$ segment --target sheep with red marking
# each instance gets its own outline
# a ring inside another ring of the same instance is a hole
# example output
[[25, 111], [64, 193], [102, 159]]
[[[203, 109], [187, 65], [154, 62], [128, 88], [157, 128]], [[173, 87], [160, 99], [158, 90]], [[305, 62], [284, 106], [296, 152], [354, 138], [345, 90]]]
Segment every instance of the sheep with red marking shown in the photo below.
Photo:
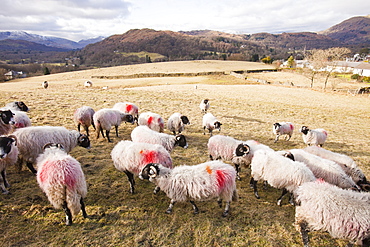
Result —
[[85, 205], [83, 200], [86, 196], [87, 192], [87, 186], [84, 175], [80, 163], [75, 159], [66, 153], [62, 145], [60, 144], [51, 144], [51, 143], [44, 146], [44, 151], [37, 159], [37, 167], [38, 171], [37, 176], [37, 181], [40, 187], [46, 195], [50, 203], [57, 209], [63, 208], [66, 215], [66, 225], [72, 225], [72, 216], [76, 216], [82, 209], [84, 219], [88, 217], [85, 210]]
[[310, 129], [306, 126], [302, 126], [300, 129], [304, 143], [308, 145], [309, 146], [313, 145], [316, 146], [320, 146], [322, 147], [326, 140], [328, 135], [327, 131], [321, 128], [317, 129]]
[[161, 164], [153, 163], [146, 165], [142, 170], [139, 176], [142, 179], [147, 179], [161, 188], [171, 200], [171, 201], [166, 213], [171, 213], [175, 203], [189, 201], [192, 205], [195, 214], [199, 213], [198, 207], [196, 206], [195, 201], [202, 201], [217, 198], [220, 208], [222, 205], [222, 200], [226, 200], [226, 206], [222, 216], [228, 216], [230, 208], [230, 202], [237, 199], [236, 182], [236, 171], [231, 165], [218, 161], [210, 161], [201, 164], [189, 166], [185, 165], [177, 166], [172, 169], [166, 167]]
[[122, 112], [127, 114], [131, 114], [133, 117], [135, 122], [138, 123], [138, 119], [139, 113], [138, 114], [139, 109], [138, 106], [133, 103], [129, 102], [117, 102], [113, 107], [113, 109], [116, 109]]
[[96, 128], [93, 119], [95, 112], [91, 107], [87, 106], [83, 106], [79, 108], [74, 112], [74, 121], [77, 126], [78, 131], [80, 132], [80, 127], [82, 126], [86, 132], [86, 135], [89, 136], [89, 131], [88, 129], [91, 124], [96, 131]]
[[[130, 141], [119, 141], [113, 149], [111, 153], [111, 157], [115, 166], [117, 170], [124, 172], [127, 176], [130, 184], [130, 192], [133, 193], [135, 192], [135, 186], [134, 175], [138, 176], [143, 167], [150, 163], [160, 163], [169, 168], [172, 168], [172, 160], [170, 154], [163, 146], [158, 144], [138, 143]], [[154, 191], [155, 194], [159, 191], [158, 187]]]
[[276, 137], [274, 142], [276, 143], [281, 135], [287, 135], [287, 136], [286, 140], [289, 141], [293, 133], [294, 127], [294, 125], [290, 122], [278, 122], [273, 124], [273, 133], [274, 133]]
[[0, 136], [0, 190], [1, 188], [3, 194], [8, 194], [9, 192], [6, 188], [10, 186], [6, 178], [6, 171], [7, 167], [13, 165], [17, 162], [18, 156], [18, 149], [16, 145], [16, 137], [14, 136]]
[[147, 126], [151, 129], [158, 132], [163, 132], [164, 130], [164, 121], [162, 117], [159, 114], [151, 112], [144, 112], [139, 115], [138, 122], [139, 125], [145, 125]]

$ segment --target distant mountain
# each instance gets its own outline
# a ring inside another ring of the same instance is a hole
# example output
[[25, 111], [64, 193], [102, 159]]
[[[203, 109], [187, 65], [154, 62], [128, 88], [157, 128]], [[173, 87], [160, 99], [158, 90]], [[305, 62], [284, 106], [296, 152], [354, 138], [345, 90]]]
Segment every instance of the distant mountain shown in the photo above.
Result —
[[326, 30], [319, 33], [327, 36], [331, 38], [342, 42], [349, 45], [364, 44], [370, 45], [370, 15], [364, 16], [353, 17], [333, 26]]
[[92, 39], [82, 40], [78, 42], [75, 42], [67, 39], [49, 36], [44, 36], [33, 34], [28, 33], [23, 31], [9, 31], [5, 32], [0, 32], [0, 40], [10, 39], [13, 40], [23, 40], [40, 44], [47, 46], [54, 47], [71, 50], [75, 49], [79, 49], [84, 47], [87, 45], [92, 43], [101, 41], [104, 37], [99, 37]]

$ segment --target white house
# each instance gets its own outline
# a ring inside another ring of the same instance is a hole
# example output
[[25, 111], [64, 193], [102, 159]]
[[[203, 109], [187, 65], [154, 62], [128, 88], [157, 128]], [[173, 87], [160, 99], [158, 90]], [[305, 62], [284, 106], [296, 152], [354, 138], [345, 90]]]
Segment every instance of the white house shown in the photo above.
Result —
[[362, 62], [364, 63], [361, 63], [354, 68], [353, 73], [353, 74], [357, 74], [363, 76], [368, 76], [366, 77], [370, 76], [370, 63]]

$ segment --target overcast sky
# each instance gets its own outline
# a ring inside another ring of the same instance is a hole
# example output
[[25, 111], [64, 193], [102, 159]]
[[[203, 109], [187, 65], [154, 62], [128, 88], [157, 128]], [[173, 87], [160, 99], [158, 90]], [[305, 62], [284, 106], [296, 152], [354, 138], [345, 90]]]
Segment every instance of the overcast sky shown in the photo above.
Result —
[[370, 14], [370, 0], [231, 0], [93, 0], [1, 0], [0, 15], [0, 31], [24, 31], [34, 34], [66, 38], [76, 41], [101, 36], [109, 36], [115, 34], [121, 34], [131, 29], [151, 28], [157, 30], [187, 31], [207, 29], [232, 33], [252, 33], [265, 32], [274, 33], [307, 31], [316, 32], [324, 30], [353, 16], [365, 16]]

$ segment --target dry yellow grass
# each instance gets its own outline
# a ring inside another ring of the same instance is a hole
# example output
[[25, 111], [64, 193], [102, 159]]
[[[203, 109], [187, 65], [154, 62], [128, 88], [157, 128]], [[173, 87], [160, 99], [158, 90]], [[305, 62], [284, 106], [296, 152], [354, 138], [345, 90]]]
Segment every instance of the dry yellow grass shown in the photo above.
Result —
[[[72, 118], [74, 110], [83, 105], [92, 106], [95, 110], [113, 106], [115, 102], [128, 101], [138, 104], [141, 112], [149, 110], [161, 114], [165, 120], [174, 112], [180, 112], [190, 117], [191, 125], [184, 130], [190, 144], [188, 149], [175, 148], [172, 154], [175, 165], [200, 163], [208, 160], [206, 145], [209, 136], [202, 134], [201, 121], [202, 115], [198, 106], [201, 99], [210, 98], [211, 111], [223, 124], [220, 134], [228, 135], [241, 140], [254, 139], [277, 150], [304, 147], [298, 128], [302, 125], [326, 129], [329, 135], [325, 148], [350, 155], [369, 177], [370, 171], [370, 134], [368, 130], [370, 111], [370, 96], [354, 96], [304, 88], [251, 84], [246, 81], [229, 76], [158, 78], [115, 80], [93, 80], [94, 87], [85, 89], [82, 83], [93, 75], [103, 74], [112, 75], [132, 73], [134, 66], [128, 66], [119, 71], [119, 67], [30, 78], [11, 83], [0, 84], [0, 106], [12, 101], [24, 101], [30, 108], [29, 114], [33, 125], [65, 126], [69, 129], [75, 129]], [[197, 203], [201, 214], [193, 215], [190, 204], [177, 203], [172, 214], [167, 216], [164, 212], [170, 202], [163, 193], [152, 195], [153, 184], [137, 179], [137, 193], [132, 195], [128, 192], [129, 186], [126, 176], [114, 168], [110, 155], [111, 150], [118, 141], [130, 139], [130, 132], [136, 126], [123, 124], [119, 128], [120, 138], [111, 135], [114, 144], [101, 139], [96, 140], [95, 132], [91, 134], [92, 149], [75, 148], [71, 154], [81, 163], [89, 186], [86, 204], [90, 219], [84, 219], [81, 214], [74, 219], [74, 223], [70, 228], [64, 225], [64, 212], [53, 209], [38, 186], [34, 175], [25, 168], [19, 173], [13, 168], [8, 169], [8, 179], [11, 184], [11, 195], [0, 195], [1, 242], [6, 246], [235, 246], [301, 246], [300, 234], [293, 228], [294, 208], [285, 201], [281, 208], [275, 204], [280, 191], [270, 188], [260, 191], [261, 199], [257, 200], [249, 187], [249, 168], [242, 168], [242, 181], [237, 181], [239, 200], [231, 204], [231, 215], [227, 218], [221, 218], [222, 211], [215, 201]], [[193, 67], [200, 71], [197, 63], [179, 62], [171, 63], [141, 65], [138, 72], [184, 71]], [[281, 140], [275, 144], [271, 125], [278, 121], [292, 121], [297, 129], [290, 141]], [[326, 233], [312, 233], [311, 238], [312, 246], [344, 246], [346, 242], [333, 239]], [[211, 63], [207, 61], [211, 71], [217, 66], [226, 70], [239, 70], [242, 64]], [[43, 80], [50, 81], [50, 87], [45, 90], [40, 87]], [[293, 82], [298, 83], [296, 75], [290, 74]], [[108, 85], [107, 91], [101, 88]]]

